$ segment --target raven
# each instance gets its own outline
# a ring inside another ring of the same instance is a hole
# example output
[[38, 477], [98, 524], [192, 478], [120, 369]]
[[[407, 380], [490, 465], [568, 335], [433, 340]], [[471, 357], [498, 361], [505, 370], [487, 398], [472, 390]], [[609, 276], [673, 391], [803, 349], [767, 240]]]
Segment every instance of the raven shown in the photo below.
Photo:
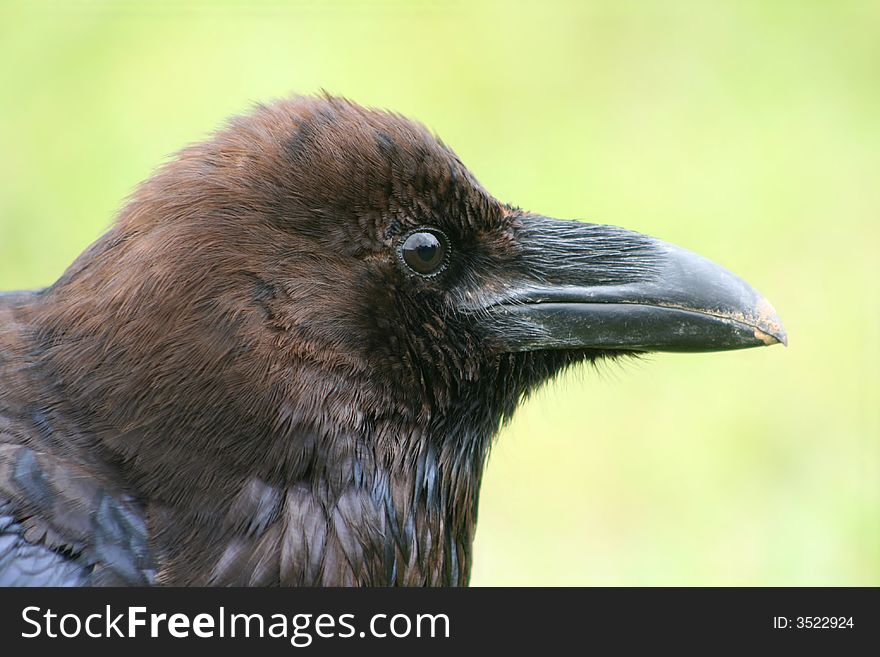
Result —
[[493, 436], [529, 392], [572, 364], [652, 351], [712, 351], [787, 342], [785, 332], [771, 305], [744, 281], [696, 254], [641, 234], [610, 226], [550, 219], [495, 200], [450, 150], [420, 123], [329, 95], [291, 98], [261, 106], [229, 123], [206, 141], [187, 147], [136, 190], [111, 227], [48, 289], [0, 295], [0, 585], [467, 585], [480, 484]]

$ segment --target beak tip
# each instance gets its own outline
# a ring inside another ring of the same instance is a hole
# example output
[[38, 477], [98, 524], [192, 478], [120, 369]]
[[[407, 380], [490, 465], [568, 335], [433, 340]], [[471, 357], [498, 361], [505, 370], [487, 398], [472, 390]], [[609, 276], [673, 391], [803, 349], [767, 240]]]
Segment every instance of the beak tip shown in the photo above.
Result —
[[771, 334], [759, 328], [754, 328], [754, 337], [770, 347], [775, 344], [781, 344], [786, 348], [788, 345], [788, 338], [786, 332], [780, 328], [779, 330], [774, 330]]
[[779, 343], [786, 347], [788, 346], [788, 338], [787, 333], [775, 309], [766, 298], [761, 297], [757, 305], [757, 326], [754, 331], [755, 337], [763, 342], [768, 346]]

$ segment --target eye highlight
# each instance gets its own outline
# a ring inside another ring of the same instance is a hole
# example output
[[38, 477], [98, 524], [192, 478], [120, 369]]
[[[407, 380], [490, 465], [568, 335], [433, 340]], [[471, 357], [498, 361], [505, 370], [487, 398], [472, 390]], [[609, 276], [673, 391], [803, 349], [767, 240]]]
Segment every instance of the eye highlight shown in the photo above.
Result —
[[445, 265], [448, 248], [448, 241], [444, 235], [438, 231], [432, 230], [419, 230], [408, 235], [401, 245], [399, 251], [402, 259], [406, 266], [415, 272], [422, 275], [431, 275], [436, 273]]

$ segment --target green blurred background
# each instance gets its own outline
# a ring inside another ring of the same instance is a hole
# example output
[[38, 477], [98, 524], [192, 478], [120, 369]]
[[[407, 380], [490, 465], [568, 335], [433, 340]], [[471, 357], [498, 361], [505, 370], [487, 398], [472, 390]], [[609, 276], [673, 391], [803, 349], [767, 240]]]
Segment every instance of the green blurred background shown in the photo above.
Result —
[[709, 355], [659, 355], [637, 362], [574, 371], [529, 401], [500, 437], [484, 481], [473, 584], [624, 585], [880, 585], [880, 319], [878, 245], [880, 238], [880, 2], [607, 0], [601, 2], [401, 1], [235, 2], [220, 0], [169, 2], [0, 2], [0, 290], [48, 285], [106, 228], [127, 194], [170, 154], [258, 100], [322, 89], [414, 116], [438, 132], [498, 198], [542, 213], [622, 225], [681, 244], [730, 267], [767, 294], [787, 324], [792, 346]]

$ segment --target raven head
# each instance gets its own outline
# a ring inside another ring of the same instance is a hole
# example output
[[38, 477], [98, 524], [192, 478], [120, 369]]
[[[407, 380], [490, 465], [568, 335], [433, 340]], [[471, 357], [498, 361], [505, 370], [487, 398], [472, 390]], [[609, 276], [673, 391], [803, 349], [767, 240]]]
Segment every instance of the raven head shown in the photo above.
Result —
[[656, 239], [615, 227], [551, 219], [499, 202], [484, 189], [450, 149], [422, 126], [395, 114], [370, 110], [336, 97], [297, 97], [260, 107], [219, 131], [213, 138], [185, 149], [136, 191], [110, 232], [84, 253], [46, 295], [40, 334], [68, 389], [108, 425], [176, 431], [181, 419], [210, 415], [222, 428], [205, 419], [200, 433], [210, 435], [249, 423], [255, 430], [280, 432], [305, 424], [326, 435], [354, 429], [366, 433], [386, 421], [410, 422], [433, 434], [491, 435], [524, 395], [568, 364], [618, 354], [651, 351], [706, 351], [785, 343], [787, 336], [771, 305], [744, 281], [702, 257]]
[[71, 422], [110, 454], [140, 498], [148, 504], [162, 581], [193, 583], [466, 583], [480, 481], [493, 434], [528, 392], [569, 364], [626, 353], [733, 349], [787, 341], [771, 305], [736, 276], [697, 255], [649, 237], [614, 227], [545, 218], [499, 202], [484, 190], [453, 152], [422, 126], [394, 114], [368, 110], [336, 97], [296, 98], [265, 105], [184, 151], [138, 188], [110, 231], [85, 252], [32, 307], [18, 312], [29, 323], [35, 371], [67, 401]]
[[266, 313], [285, 336], [295, 335], [297, 348], [307, 344], [324, 362], [359, 378], [363, 374], [406, 407], [415, 403], [425, 415], [474, 398], [476, 381], [498, 396], [484, 401], [507, 414], [522, 394], [569, 363], [624, 353], [655, 351], [712, 351], [786, 343], [786, 334], [771, 305], [747, 283], [703, 257], [653, 238], [616, 227], [546, 218], [494, 200], [449, 148], [422, 126], [394, 114], [368, 110], [341, 99], [296, 99], [266, 107], [238, 121], [209, 144], [211, 165], [226, 169], [222, 177], [248, 188], [235, 197], [254, 199], [248, 216], [263, 224], [229, 239], [245, 250], [252, 234], [270, 240], [250, 256], [259, 260], [271, 252], [272, 277], [255, 274], [264, 284]]

